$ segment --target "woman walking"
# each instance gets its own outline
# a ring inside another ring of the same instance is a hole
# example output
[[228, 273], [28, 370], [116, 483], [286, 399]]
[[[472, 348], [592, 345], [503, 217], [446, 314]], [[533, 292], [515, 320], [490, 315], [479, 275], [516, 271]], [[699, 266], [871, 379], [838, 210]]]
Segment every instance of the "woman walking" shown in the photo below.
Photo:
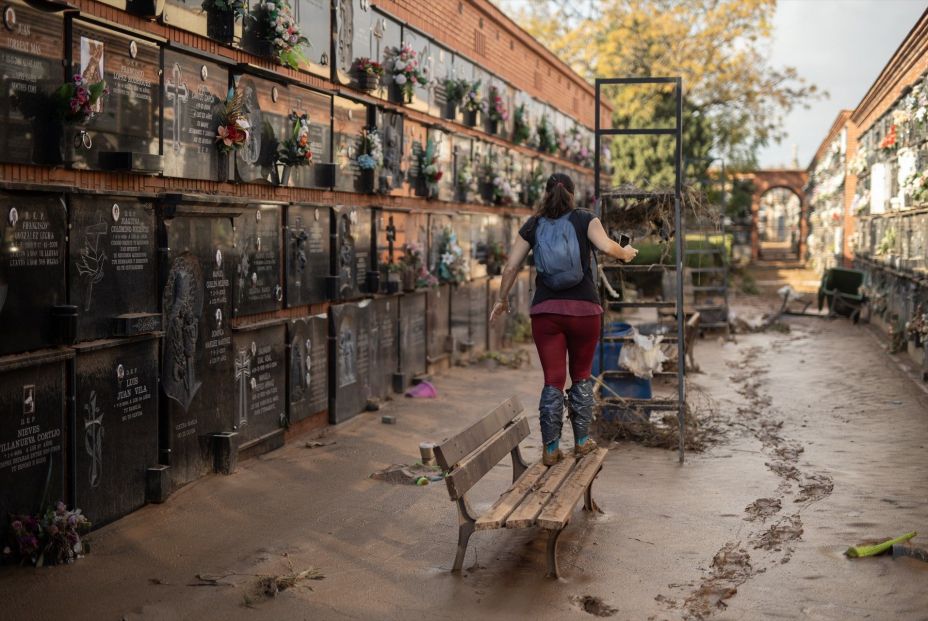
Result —
[[591, 211], [575, 208], [573, 182], [567, 175], [555, 173], [547, 181], [544, 196], [537, 212], [521, 228], [503, 272], [499, 296], [490, 314], [490, 321], [494, 322], [509, 311], [508, 294], [529, 251], [533, 251], [537, 273], [536, 288], [530, 311], [533, 337], [544, 373], [544, 382], [539, 405], [539, 414], [543, 443], [543, 464], [550, 466], [563, 459], [559, 448], [565, 402], [563, 391], [569, 371], [572, 383], [566, 401], [575, 441], [574, 455], [581, 456], [597, 448], [589, 434], [594, 402], [591, 375], [593, 358], [600, 331], [601, 307], [591, 266], [592, 247], [623, 261], [631, 261], [638, 253], [631, 245], [623, 247], [608, 237], [600, 221]]

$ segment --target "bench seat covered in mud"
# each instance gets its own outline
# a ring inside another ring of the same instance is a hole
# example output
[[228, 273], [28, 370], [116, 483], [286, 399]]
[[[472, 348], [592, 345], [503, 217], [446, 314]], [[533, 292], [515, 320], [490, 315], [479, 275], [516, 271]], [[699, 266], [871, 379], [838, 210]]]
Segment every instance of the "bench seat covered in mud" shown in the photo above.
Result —
[[[451, 500], [456, 502], [459, 513], [459, 534], [457, 551], [452, 571], [461, 571], [469, 539], [475, 530], [528, 528], [537, 526], [548, 531], [547, 560], [547, 576], [558, 577], [557, 540], [569, 522], [577, 504], [583, 497], [585, 510], [592, 511], [595, 507], [591, 492], [593, 481], [602, 468], [608, 450], [600, 448], [579, 459], [569, 456], [549, 469], [540, 462], [530, 466], [524, 461], [518, 444], [529, 435], [529, 427], [518, 399], [513, 396], [498, 406], [487, 415], [457, 435], [445, 440], [434, 449], [438, 465], [448, 474], [445, 478]], [[480, 479], [503, 459], [508, 453], [511, 457], [513, 468], [513, 483], [483, 515], [476, 516], [467, 499], [467, 493]]]

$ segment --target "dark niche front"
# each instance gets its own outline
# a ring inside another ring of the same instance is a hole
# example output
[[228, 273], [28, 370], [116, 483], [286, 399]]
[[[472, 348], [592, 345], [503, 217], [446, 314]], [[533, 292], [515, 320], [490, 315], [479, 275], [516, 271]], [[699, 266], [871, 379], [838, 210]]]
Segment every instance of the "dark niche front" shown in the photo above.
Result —
[[371, 361], [370, 356], [371, 346], [370, 342], [371, 300], [365, 300], [360, 302], [334, 305], [329, 308], [330, 322], [329, 389], [329, 421], [334, 424], [354, 417], [365, 409], [371, 393], [370, 380]]
[[249, 444], [259, 441], [282, 429], [286, 422], [286, 383], [285, 346], [286, 326], [281, 323], [276, 325], [238, 330], [233, 333], [233, 346], [235, 354], [233, 379], [234, 385], [234, 408], [231, 426], [239, 435], [240, 448], [247, 448]]
[[287, 334], [289, 354], [287, 387], [289, 405], [288, 409], [289, 423], [292, 424], [324, 411], [328, 408], [328, 318], [325, 314], [290, 320]]
[[452, 285], [445, 284], [427, 290], [427, 353], [430, 361], [435, 361], [443, 358], [450, 352], [449, 341], [451, 334], [451, 313]]
[[235, 170], [238, 181], [245, 183], [268, 183], [279, 184], [280, 180], [277, 168], [278, 149], [281, 141], [289, 129], [290, 100], [287, 87], [282, 84], [247, 74], [242, 74], [234, 77], [236, 88], [242, 90], [244, 116], [250, 125], [247, 142], [235, 152]]
[[146, 501], [146, 470], [158, 463], [158, 340], [151, 337], [138, 337], [129, 341], [115, 340], [101, 341], [77, 347], [76, 368], [76, 476], [75, 503], [95, 526], [114, 520], [142, 506]]
[[384, 163], [381, 173], [383, 177], [383, 185], [390, 194], [402, 194], [405, 175], [403, 161], [404, 145], [404, 116], [396, 112], [384, 111], [382, 115], [381, 131], [384, 154]]
[[66, 208], [61, 195], [0, 192], [0, 355], [37, 349], [54, 344], [56, 340], [53, 307], [66, 304], [65, 262], [67, 233]]
[[59, 500], [64, 500], [63, 465], [66, 434], [65, 419], [67, 393], [66, 360], [74, 354], [69, 350], [56, 352], [52, 355], [38, 354], [0, 358], [0, 463], [0, 537], [5, 537], [10, 521], [9, 514], [35, 514], [53, 506]]
[[333, 127], [334, 137], [333, 141], [336, 170], [336, 178], [335, 189], [352, 192], [363, 190], [361, 179], [362, 173], [357, 161], [362, 137], [362, 130], [369, 125], [368, 108], [366, 104], [340, 97], [334, 97]]
[[160, 88], [161, 58], [159, 47], [155, 42], [134, 35], [111, 29], [75, 18], [71, 18], [70, 75], [79, 73], [88, 84], [105, 79], [109, 93], [102, 98], [99, 112], [83, 126], [67, 126], [65, 133], [65, 146], [68, 150], [68, 157], [74, 168], [155, 174], [163, 171], [160, 149], [161, 92]]
[[14, 0], [4, 6], [6, 28], [0, 28], [0, 112], [4, 121], [0, 124], [0, 161], [27, 164], [56, 165], [62, 162], [61, 146], [63, 126], [59, 112], [55, 106], [54, 92], [61, 86], [64, 77], [62, 69], [64, 28], [61, 14], [44, 12]]
[[286, 257], [286, 294], [288, 307], [321, 303], [327, 299], [327, 289], [330, 273], [330, 208], [325, 206], [303, 205], [288, 205], [287, 210], [287, 226], [284, 232], [284, 250]]
[[452, 289], [451, 314], [451, 332], [458, 349], [458, 353], [478, 353], [484, 351], [487, 345], [487, 299], [487, 284], [486, 279], [481, 278], [457, 286]]
[[280, 239], [281, 233], [281, 205], [261, 205], [247, 208], [235, 220], [235, 241], [237, 253], [234, 314], [238, 316], [279, 310], [282, 306], [283, 294]]
[[162, 432], [166, 438], [172, 479], [176, 487], [212, 471], [211, 434], [229, 431], [233, 408], [232, 381], [234, 366], [231, 329], [233, 284], [237, 261], [233, 244], [232, 216], [182, 214], [164, 221], [166, 247], [162, 291], [164, 338], [161, 381], [164, 397]]
[[370, 340], [371, 344], [370, 389], [372, 397], [383, 399], [391, 393], [394, 374], [397, 370], [398, 352], [397, 335], [400, 301], [395, 298], [388, 297], [373, 300], [371, 306], [371, 335]]
[[161, 316], [158, 308], [157, 287], [156, 234], [154, 210], [151, 204], [127, 197], [80, 195], [70, 195], [69, 291], [71, 304], [78, 307], [78, 341], [140, 334], [161, 330]]
[[359, 297], [376, 289], [371, 282], [376, 275], [372, 261], [372, 215], [370, 209], [356, 206], [337, 206], [332, 208], [332, 237], [331, 260], [333, 268], [331, 298], [342, 300]]
[[415, 376], [425, 373], [427, 365], [426, 321], [427, 317], [426, 292], [404, 294], [400, 300], [399, 357], [399, 367], [404, 379], [404, 384], [408, 385]]
[[226, 67], [217, 63], [171, 49], [165, 49], [163, 87], [164, 92], [163, 125], [164, 176], [206, 180], [223, 179], [228, 175], [227, 170], [220, 171], [220, 156], [216, 141], [218, 118], [224, 106], [224, 101], [227, 95], [229, 75]]
[[[295, 86], [289, 87], [292, 111], [298, 115], [307, 114], [309, 121], [309, 146], [313, 156], [312, 165], [291, 166], [288, 172], [284, 172], [281, 183], [295, 187], [308, 188], [331, 188], [335, 181], [335, 167], [332, 161], [332, 140], [331, 117], [332, 96], [327, 94]], [[292, 134], [287, 133], [285, 138]]]

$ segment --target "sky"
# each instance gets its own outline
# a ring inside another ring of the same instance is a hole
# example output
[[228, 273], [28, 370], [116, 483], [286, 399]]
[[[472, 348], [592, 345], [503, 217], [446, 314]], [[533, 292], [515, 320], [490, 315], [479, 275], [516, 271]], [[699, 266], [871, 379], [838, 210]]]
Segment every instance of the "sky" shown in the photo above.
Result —
[[780, 0], [774, 20], [774, 31], [770, 60], [773, 67], [790, 66], [796, 67], [800, 75], [830, 93], [830, 98], [812, 103], [810, 109], [798, 108], [785, 118], [784, 127], [788, 135], [780, 144], [772, 144], [758, 154], [761, 167], [791, 166], [793, 145], [797, 146], [800, 168], [807, 166], [840, 110], [855, 108], [905, 37], [928, 6], [927, 0]]

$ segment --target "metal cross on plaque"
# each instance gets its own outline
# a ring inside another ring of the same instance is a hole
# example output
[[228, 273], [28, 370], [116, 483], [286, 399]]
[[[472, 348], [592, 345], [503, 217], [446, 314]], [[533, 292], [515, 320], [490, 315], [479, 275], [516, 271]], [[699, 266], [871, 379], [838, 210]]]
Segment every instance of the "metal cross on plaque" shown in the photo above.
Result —
[[239, 350], [238, 355], [235, 360], [235, 373], [234, 377], [237, 381], [239, 385], [239, 425], [244, 426], [247, 422], [247, 390], [252, 373], [251, 368], [251, 356], [249, 356], [248, 350], [243, 348]]
[[165, 93], [172, 110], [174, 119], [173, 124], [172, 143], [172, 147], [175, 153], [179, 153], [181, 149], [181, 122], [183, 110], [183, 105], [189, 100], [189, 92], [186, 83], [182, 81], [183, 77], [181, 68], [179, 63], [174, 63], [170, 78], [165, 80]]

